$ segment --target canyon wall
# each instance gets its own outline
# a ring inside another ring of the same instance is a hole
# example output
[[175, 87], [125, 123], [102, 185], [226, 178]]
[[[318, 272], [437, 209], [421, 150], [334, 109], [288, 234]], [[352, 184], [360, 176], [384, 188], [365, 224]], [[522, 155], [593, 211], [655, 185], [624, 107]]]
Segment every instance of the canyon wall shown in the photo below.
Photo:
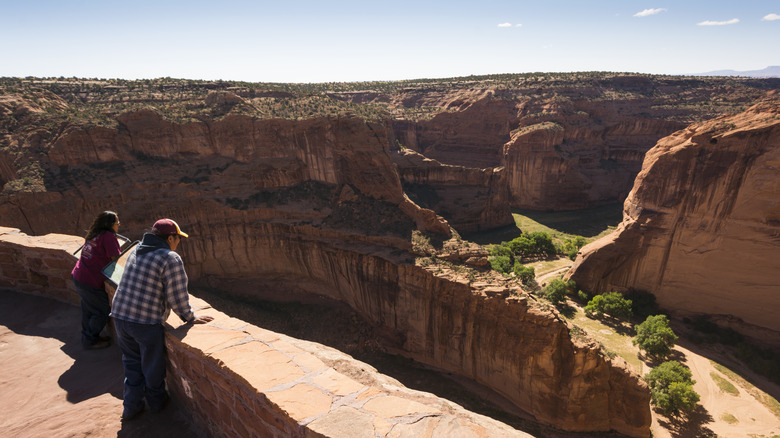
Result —
[[[768, 89], [777, 88], [780, 81], [744, 84], [719, 80], [708, 81], [685, 78], [655, 78], [615, 74], [601, 78], [585, 75], [573, 81], [541, 81], [530, 79], [522, 86], [502, 86], [499, 80], [476, 83], [466, 92], [458, 94], [431, 86], [417, 90], [409, 89], [383, 98], [400, 106], [411, 105], [443, 108], [429, 119], [417, 121], [395, 120], [389, 123], [398, 143], [442, 164], [481, 169], [503, 167], [511, 207], [536, 210], [573, 210], [620, 202], [625, 199], [641, 166], [644, 155], [660, 139], [694, 122], [731, 112], [762, 97]], [[359, 102], [358, 93], [353, 93], [352, 98]]]
[[121, 114], [118, 129], [70, 127], [47, 150], [47, 158], [41, 161], [46, 191], [3, 194], [0, 200], [0, 218], [33, 234], [55, 231], [75, 233], [86, 228], [98, 210], [116, 209], [122, 221], [121, 233], [135, 239], [159, 217], [174, 217], [190, 236], [180, 248], [192, 280], [221, 286], [226, 293], [276, 295], [277, 299], [300, 292], [331, 296], [347, 303], [365, 319], [383, 329], [387, 347], [425, 363], [466, 376], [492, 388], [541, 421], [570, 431], [616, 431], [632, 436], [648, 436], [650, 423], [649, 396], [646, 384], [623, 363], [609, 359], [593, 344], [575, 344], [568, 335], [568, 328], [556, 311], [525, 294], [517, 283], [493, 278], [491, 273], [467, 270], [485, 259], [485, 250], [453, 250], [444, 256], [450, 265], [433, 263], [437, 257], [421, 257], [413, 247], [415, 239], [447, 240], [450, 230], [447, 222], [430, 210], [419, 207], [406, 196], [381, 128], [354, 118], [327, 118], [301, 121], [261, 120], [236, 115], [202, 122], [171, 123], [152, 110]]
[[[257, 327], [213, 309], [204, 301], [190, 296], [190, 303], [195, 311], [215, 318], [207, 324], [185, 324], [173, 313], [165, 324], [168, 388], [185, 408], [193, 422], [212, 437], [331, 437], [335, 438], [359, 436], [383, 437], [416, 436], [431, 433], [435, 436], [478, 436], [527, 438], [531, 436], [492, 419], [470, 412], [455, 404], [430, 394], [412, 390], [368, 365], [323, 345], [292, 338]], [[79, 300], [69, 273], [77, 261], [71, 254], [83, 241], [81, 237], [55, 234], [29, 236], [16, 229], [0, 227], [0, 294], [22, 291], [79, 305]], [[115, 287], [107, 282], [108, 295], [113, 295]], [[121, 376], [121, 364], [117, 359], [116, 368]], [[117, 413], [98, 412], [97, 417]], [[27, 398], [33, 394], [16, 394]]]
[[[511, 203], [514, 207], [539, 210], [562, 210], [587, 208], [624, 199], [640, 167], [645, 153], [659, 137], [683, 127], [683, 123], [645, 118], [632, 118], [625, 113], [608, 117], [601, 123], [594, 122], [594, 115], [580, 110], [562, 114], [554, 112], [513, 131], [511, 140], [504, 145], [503, 163], [506, 169], [511, 195]], [[592, 107], [591, 112], [600, 110]]]
[[776, 92], [766, 100], [735, 116], [723, 117], [693, 125], [661, 140], [645, 157], [644, 164], [624, 205], [624, 219], [616, 232], [583, 248], [569, 275], [581, 288], [593, 291], [625, 290], [631, 288], [646, 290], [655, 294], [661, 307], [679, 316], [704, 315], [727, 316], [732, 327], [761, 341], [780, 346], [780, 196], [780, 176], [780, 101]]
[[480, 168], [446, 165], [422, 155], [410, 149], [401, 149], [392, 154], [393, 161], [396, 165], [403, 184], [404, 191], [416, 204], [432, 210], [446, 218], [452, 227], [464, 234], [482, 231], [514, 224], [510, 209], [509, 194], [504, 168]]

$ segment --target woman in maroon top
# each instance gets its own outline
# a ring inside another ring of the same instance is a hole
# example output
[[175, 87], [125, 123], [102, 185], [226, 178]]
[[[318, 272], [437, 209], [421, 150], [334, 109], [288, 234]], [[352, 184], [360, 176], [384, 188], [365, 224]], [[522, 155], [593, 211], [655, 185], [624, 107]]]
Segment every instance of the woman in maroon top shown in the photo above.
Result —
[[82, 343], [85, 349], [95, 349], [108, 347], [110, 343], [110, 337], [99, 336], [109, 319], [110, 306], [107, 294], [104, 288], [104, 282], [105, 278], [102, 272], [103, 268], [120, 254], [120, 246], [116, 236], [120, 223], [117, 213], [110, 211], [104, 211], [97, 216], [90, 227], [85, 237], [85, 243], [82, 248], [80, 257], [72, 271], [72, 275], [77, 292], [81, 298], [82, 316]]

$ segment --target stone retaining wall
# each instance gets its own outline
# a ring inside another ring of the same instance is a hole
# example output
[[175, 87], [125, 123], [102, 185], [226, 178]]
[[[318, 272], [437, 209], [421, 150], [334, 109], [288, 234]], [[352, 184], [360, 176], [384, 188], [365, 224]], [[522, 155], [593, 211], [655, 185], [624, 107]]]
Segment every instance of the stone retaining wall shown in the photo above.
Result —
[[37, 295], [43, 295], [74, 304], [80, 304], [80, 299], [73, 284], [70, 274], [77, 260], [71, 254], [78, 249], [84, 241], [83, 237], [54, 234], [37, 237], [29, 236], [14, 228], [0, 227], [0, 289], [7, 288]]
[[[191, 303], [196, 313], [214, 316], [214, 321], [203, 325], [184, 324], [174, 315], [166, 322], [166, 344], [168, 351], [168, 386], [192, 413], [194, 419], [209, 435], [217, 437], [400, 437], [414, 436], [451, 437], [502, 437], [531, 436], [491, 419], [465, 410], [457, 405], [429, 394], [411, 390], [369, 366], [331, 348], [268, 331], [216, 311], [202, 300], [191, 296]], [[75, 303], [79, 300], [69, 276], [76, 259], [71, 254], [83, 242], [81, 237], [51, 234], [39, 237], [27, 236], [16, 229], [0, 227], [0, 288], [10, 288]]]

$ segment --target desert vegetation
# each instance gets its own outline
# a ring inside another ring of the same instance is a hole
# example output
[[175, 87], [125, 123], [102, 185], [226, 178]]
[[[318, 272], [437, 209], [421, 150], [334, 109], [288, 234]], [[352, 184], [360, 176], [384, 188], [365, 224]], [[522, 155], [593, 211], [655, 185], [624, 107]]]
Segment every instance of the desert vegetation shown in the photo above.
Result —
[[[570, 337], [579, 342], [598, 342], [605, 356], [622, 358], [647, 379], [655, 412], [667, 419], [661, 421], [668, 429], [687, 430], [691, 427], [705, 434], [710, 433], [706, 426], [688, 426], [697, 422], [701, 412], [707, 412], [700, 395], [694, 387], [697, 380], [710, 380], [724, 397], [747, 394], [780, 419], [780, 405], [775, 398], [760, 390], [739, 374], [714, 361], [710, 361], [712, 369], [694, 379], [677, 344], [681, 337], [695, 345], [730, 348], [734, 357], [755, 371], [764, 370], [761, 374], [774, 380], [780, 373], [772, 368], [779, 362], [771, 351], [751, 346], [738, 333], [701, 318], [682, 320], [687, 329], [684, 334], [676, 333], [664, 311], [658, 307], [654, 295], [646, 291], [633, 290], [595, 295], [582, 290], [572, 281], [552, 277], [545, 287], [540, 287], [535, 293], [558, 308], [570, 322]], [[516, 223], [523, 226], [523, 234], [546, 232], [559, 247], [568, 240], [573, 242], [579, 235], [587, 242], [612, 230], [607, 210], [595, 209], [590, 219], [586, 213], [578, 220], [575, 212], [515, 212]], [[494, 236], [504, 242], [494, 244], [494, 256], [516, 257], [510, 250], [510, 233]], [[741, 425], [750, 420], [731, 412], [711, 413], [727, 424]], [[619, 212], [615, 209], [612, 225], [619, 222]], [[585, 310], [589, 305], [588, 317]]]
[[693, 382], [691, 371], [677, 361], [667, 361], [654, 368], [645, 378], [651, 389], [651, 401], [663, 413], [667, 415], [677, 415], [692, 411], [700, 399], [698, 394], [693, 389]]
[[[401, 119], [416, 121], [429, 119], [437, 114], [453, 110], [445, 106], [424, 104], [425, 100], [415, 99], [414, 95], [456, 92], [460, 90], [492, 90], [491, 98], [521, 102], [532, 98], [605, 100], [654, 98], [665, 101], [662, 105], [671, 107], [696, 106], [705, 118], [715, 114], [734, 113], [743, 110], [742, 104], [728, 99], [713, 100], [694, 89], [718, 86], [736, 93], [772, 87], [771, 81], [742, 78], [686, 78], [627, 73], [597, 72], [537, 73], [488, 75], [451, 78], [339, 83], [256, 83], [236, 81], [206, 81], [171, 78], [132, 80], [98, 78], [54, 77], [0, 78], [0, 88], [3, 94], [17, 94], [41, 106], [49, 115], [63, 121], [101, 126], [114, 126], [116, 114], [145, 107], [152, 107], [170, 120], [180, 122], [198, 120], [201, 116], [220, 117], [230, 113], [250, 115], [254, 117], [295, 119], [333, 115], [342, 112], [349, 112], [369, 120]], [[212, 92], [228, 92], [240, 98], [229, 103], [205, 104], [206, 98]], [[682, 86], [693, 90], [679, 92]]]

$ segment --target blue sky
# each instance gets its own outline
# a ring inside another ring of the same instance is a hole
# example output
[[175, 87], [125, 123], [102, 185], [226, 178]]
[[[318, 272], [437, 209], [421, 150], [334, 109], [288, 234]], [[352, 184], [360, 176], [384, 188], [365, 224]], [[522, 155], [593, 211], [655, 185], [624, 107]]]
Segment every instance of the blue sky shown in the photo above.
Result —
[[613, 71], [664, 74], [694, 73], [725, 69], [755, 70], [780, 63], [780, 1], [618, 0], [457, 1], [396, 0], [392, 1], [289, 0], [269, 1], [229, 0], [216, 1], [0, 0], [0, 38], [4, 41], [0, 65], [0, 76], [66, 76], [134, 79], [163, 77], [235, 80], [258, 82], [315, 82], [393, 80], [523, 72]]

